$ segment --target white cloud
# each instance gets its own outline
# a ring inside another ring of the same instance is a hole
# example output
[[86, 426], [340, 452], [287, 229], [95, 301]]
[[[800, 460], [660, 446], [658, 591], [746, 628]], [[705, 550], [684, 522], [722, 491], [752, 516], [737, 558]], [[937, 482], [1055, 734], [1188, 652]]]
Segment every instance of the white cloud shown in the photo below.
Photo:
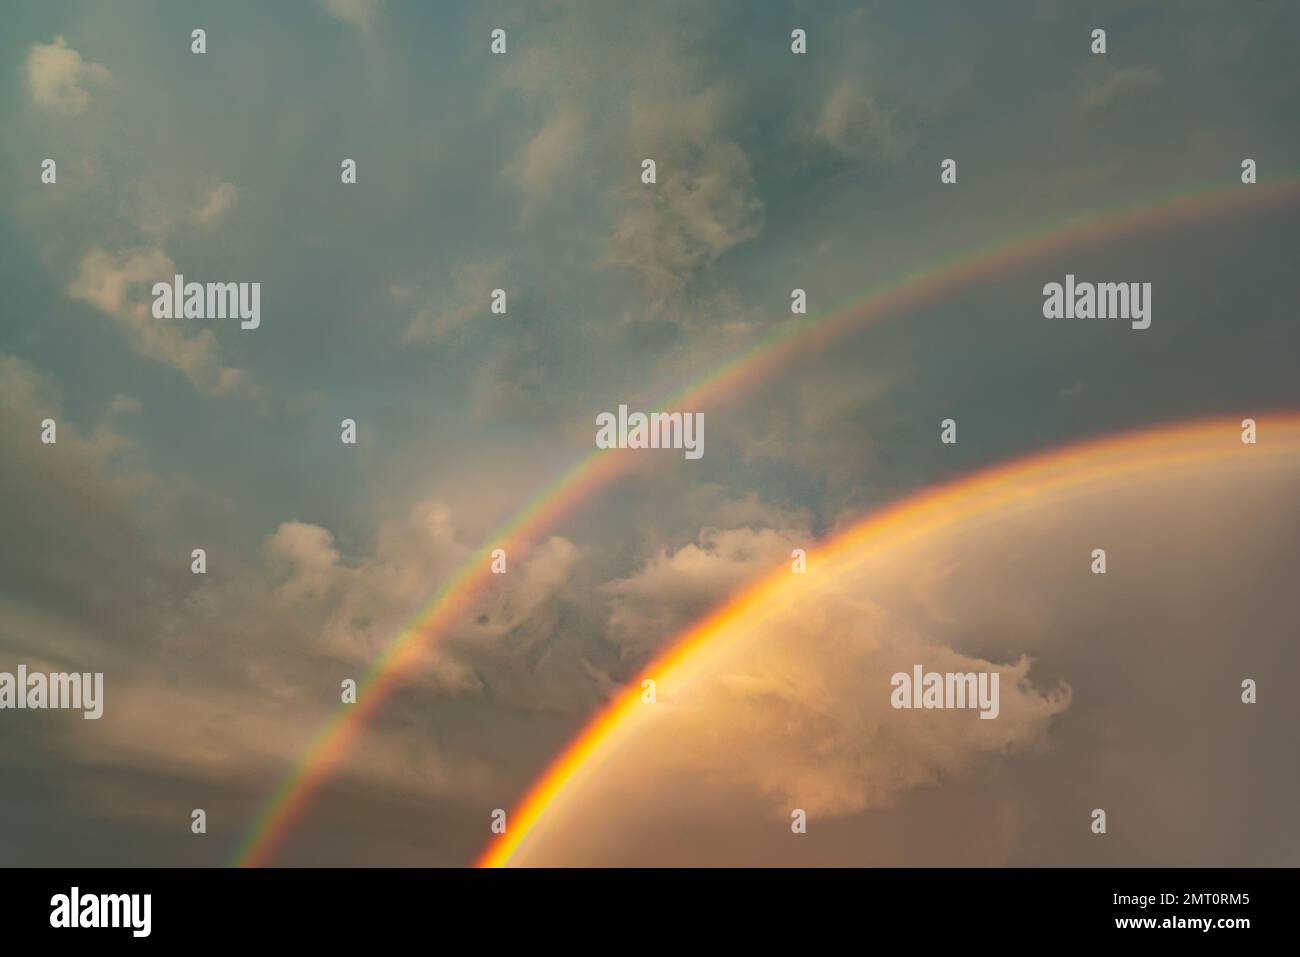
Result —
[[210, 190], [195, 213], [195, 221], [202, 225], [210, 224], [218, 218], [233, 205], [237, 191], [233, 185], [227, 182], [222, 182]]
[[560, 113], [546, 123], [526, 146], [522, 155], [513, 170], [516, 177], [527, 191], [544, 194], [549, 190], [554, 180], [576, 153], [584, 123], [580, 117], [572, 113]]
[[[618, 750], [602, 757], [601, 770], [570, 791], [547, 827], [535, 833], [523, 863], [605, 861], [617, 857], [627, 864], [658, 860], [662, 852], [690, 859], [701, 853], [688, 842], [668, 841], [668, 851], [646, 835], [676, 833], [677, 811], [687, 804], [748, 823], [753, 830], [788, 827], [791, 808], [801, 808], [815, 821], [897, 806], [915, 789], [932, 786], [1009, 754], [1044, 750], [1053, 719], [1071, 706], [1072, 690], [1066, 683], [1035, 687], [1029, 658], [1021, 654], [1010, 661], [963, 653], [917, 628], [914, 623], [866, 599], [863, 580], [828, 580], [818, 567], [799, 582], [806, 590], [778, 593], [710, 638], [709, 663], [687, 676], [670, 670], [658, 680], [657, 703], [629, 719]], [[928, 672], [999, 672], [999, 714], [997, 720], [981, 720], [968, 710], [905, 712], [892, 708], [890, 676], [920, 662]], [[593, 807], [616, 807], [619, 838], [604, 821], [589, 833], [577, 834]], [[714, 860], [732, 854], [714, 848]]]
[[555, 194], [557, 185], [567, 173], [572, 175], [577, 168], [582, 136], [585, 131], [585, 122], [579, 114], [570, 110], [562, 110], [543, 125], [524, 148], [518, 159], [506, 168], [505, 175], [523, 190], [528, 198], [520, 219], [525, 223], [532, 219], [539, 205]]
[[899, 127], [896, 112], [882, 107], [876, 95], [864, 88], [860, 80], [845, 79], [832, 90], [823, 106], [820, 117], [813, 131], [816, 138], [843, 154], [864, 158], [896, 159], [910, 148], [913, 139]]
[[[716, 85], [688, 94], [636, 89], [627, 96], [624, 111], [630, 126], [635, 164], [629, 171], [630, 183], [615, 194], [623, 211], [616, 223], [608, 260], [638, 272], [648, 292], [658, 301], [670, 300], [684, 292], [698, 273], [735, 246], [760, 235], [764, 208], [743, 149], [722, 132], [730, 101], [722, 87]], [[640, 158], [656, 159], [658, 183], [650, 186], [640, 183]]]
[[91, 99], [90, 87], [103, 86], [111, 77], [110, 71], [102, 65], [85, 60], [79, 52], [69, 47], [63, 36], [59, 35], [49, 44], [35, 44], [30, 47], [26, 63], [26, 82], [32, 101], [39, 107], [68, 115], [75, 115], [84, 111]]
[[694, 619], [757, 576], [791, 560], [792, 548], [808, 545], [812, 537], [806, 526], [795, 525], [779, 528], [703, 528], [695, 541], [673, 551], [660, 547], [638, 572], [605, 584], [602, 590], [613, 596], [608, 626], [608, 638], [619, 646], [625, 656], [641, 657], [671, 638]]
[[242, 376], [238, 370], [221, 366], [216, 338], [208, 328], [187, 336], [174, 321], [153, 319], [150, 299], [139, 291], [158, 281], [171, 279], [176, 271], [174, 262], [159, 249], [139, 249], [115, 255], [95, 246], [82, 260], [76, 276], [66, 288], [66, 293], [73, 299], [87, 303], [112, 317], [127, 336], [135, 352], [183, 371], [198, 391], [213, 395], [226, 395], [241, 386]]
[[[450, 579], [472, 551], [458, 540], [449, 508], [433, 499], [416, 505], [405, 517], [384, 523], [369, 550], [343, 555], [329, 529], [297, 521], [285, 522], [262, 543], [265, 590], [257, 589], [241, 598], [264, 622], [283, 620], [318, 652], [362, 667], [402, 634], [420, 609], [426, 606], [437, 583]], [[495, 696], [518, 704], [570, 710], [594, 698], [598, 673], [583, 660], [581, 651], [556, 638], [563, 598], [568, 592], [581, 552], [571, 541], [555, 536], [526, 550], [516, 549], [507, 556], [508, 574], [493, 577], [456, 616], [456, 623], [443, 623], [436, 631], [442, 638], [417, 650], [422, 678], [437, 691], [453, 694], [477, 693], [490, 682]]]
[[280, 563], [289, 569], [287, 576], [277, 589], [281, 599], [289, 604], [322, 599], [332, 588], [342, 571], [339, 566], [340, 555], [329, 531], [321, 527], [297, 521], [283, 522], [274, 534], [265, 541], [264, 551], [272, 563]]

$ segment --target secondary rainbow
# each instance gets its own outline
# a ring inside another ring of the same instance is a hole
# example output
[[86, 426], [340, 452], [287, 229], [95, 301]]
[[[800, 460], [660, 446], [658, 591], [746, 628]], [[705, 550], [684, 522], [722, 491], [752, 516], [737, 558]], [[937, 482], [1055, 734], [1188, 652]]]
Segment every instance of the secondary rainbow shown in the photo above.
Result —
[[[828, 341], [856, 327], [940, 298], [953, 289], [1006, 274], [1021, 265], [1069, 248], [1092, 245], [1131, 233], [1172, 228], [1221, 215], [1277, 208], [1300, 200], [1300, 178], [1290, 175], [1276, 184], [1204, 188], [1165, 195], [1149, 201], [1071, 218], [969, 251], [876, 286], [858, 298], [815, 319], [787, 323], [746, 350], [701, 373], [657, 406], [660, 411], [697, 411], [737, 391], [785, 363], [823, 348]], [[596, 450], [554, 480], [515, 514], [446, 581], [379, 655], [358, 684], [357, 704], [341, 706], [319, 731], [263, 807], [231, 859], [236, 867], [266, 864], [309, 801], [392, 690], [415, 663], [422, 644], [439, 634], [490, 577], [490, 552], [498, 546], [516, 554], [571, 511], [574, 506], [636, 463], [627, 450]]]
[[[809, 553], [808, 562], [824, 569], [849, 556], [878, 555], [881, 551], [943, 529], [963, 519], [1007, 505], [1157, 467], [1215, 461], [1234, 455], [1262, 457], [1300, 453], [1300, 411], [1287, 411], [1258, 416], [1264, 437], [1257, 446], [1246, 446], [1240, 440], [1242, 416], [1215, 417], [1102, 437], [1025, 456], [919, 492], [868, 516]], [[729, 636], [733, 641], [744, 634], [740, 625], [747, 615], [778, 599], [798, 600], [800, 582], [783, 563], [683, 632], [602, 710], [551, 764], [508, 818], [510, 829], [490, 844], [477, 864], [483, 867], [504, 867], [525, 844], [551, 808], [561, 800], [566, 790], [591, 774], [602, 756], [610, 753], [634, 717], [643, 714], [641, 680], [652, 677], [661, 690], [688, 680], [686, 669], [705, 666], [708, 654], [718, 654]]]

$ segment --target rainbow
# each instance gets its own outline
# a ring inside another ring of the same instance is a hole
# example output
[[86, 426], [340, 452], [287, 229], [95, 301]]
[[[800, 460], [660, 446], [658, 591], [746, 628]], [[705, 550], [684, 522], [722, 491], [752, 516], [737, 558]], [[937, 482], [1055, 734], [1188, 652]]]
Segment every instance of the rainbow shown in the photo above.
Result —
[[[1205, 463], [1234, 456], [1265, 456], [1300, 453], [1300, 410], [1259, 416], [1261, 437], [1256, 447], [1240, 442], [1242, 416], [1213, 418], [1102, 437], [1022, 457], [922, 491], [871, 514], [808, 553], [809, 565], [833, 574], [850, 563], [934, 533], [970, 517], [1021, 502], [1041, 502], [1043, 497], [1154, 468]], [[570, 787], [589, 777], [636, 719], [647, 712], [641, 702], [641, 680], [652, 677], [660, 688], [680, 687], [726, 645], [745, 636], [747, 619], [779, 600], [798, 601], [801, 582], [784, 564], [763, 576], [682, 633], [585, 727], [541, 776], [509, 818], [509, 830], [491, 843], [477, 864], [483, 867], [504, 867], [527, 842], [545, 816]]]
[[[877, 286], [855, 300], [813, 320], [786, 323], [748, 349], [695, 377], [656, 407], [661, 411], [696, 411], [738, 391], [799, 356], [815, 353], [836, 337], [857, 326], [903, 312], [976, 281], [997, 278], [1023, 265], [1073, 247], [1094, 245], [1131, 233], [1174, 228], [1222, 215], [1272, 209], [1300, 200], [1300, 178], [1292, 175], [1273, 185], [1234, 185], [1169, 194], [1147, 202], [1071, 218], [939, 262]], [[235, 866], [266, 865], [311, 798], [357, 739], [359, 732], [418, 661], [422, 644], [444, 631], [490, 578], [490, 554], [496, 547], [517, 554], [587, 497], [636, 464], [626, 450], [597, 450], [562, 474], [518, 511], [446, 581], [379, 655], [359, 682], [356, 705], [342, 705], [317, 733], [258, 814], [230, 861]]]

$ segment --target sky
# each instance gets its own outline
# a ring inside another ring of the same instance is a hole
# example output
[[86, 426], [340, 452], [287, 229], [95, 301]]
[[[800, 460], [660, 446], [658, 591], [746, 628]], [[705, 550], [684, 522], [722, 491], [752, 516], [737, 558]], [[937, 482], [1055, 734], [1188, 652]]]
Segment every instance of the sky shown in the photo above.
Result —
[[[648, 412], [759, 342], [953, 259], [1086, 214], [1141, 208], [1167, 195], [1240, 191], [1244, 203], [1045, 251], [847, 328], [708, 402], [703, 458], [650, 450], [543, 530], [430, 641], [276, 848], [275, 864], [469, 865], [489, 842], [491, 811], [511, 808], [591, 717], [681, 631], [757, 576], [907, 493], [1048, 447], [1178, 420], [1298, 409], [1295, 196], [1249, 206], [1250, 193], [1287, 184], [1300, 168], [1300, 80], [1293, 48], [1300, 12], [1291, 2], [1087, 3], [402, 3], [383, 0], [284, 3], [11, 3], [0, 48], [0, 672], [28, 668], [105, 673], [105, 714], [0, 710], [0, 862], [19, 864], [225, 864], [340, 702], [341, 681], [361, 678], [428, 599], [525, 504], [595, 449], [595, 416], [623, 405]], [[977, 654], [921, 617], [879, 625], [1006, 668], [1036, 653], [1032, 684], [1052, 705], [1034, 728], [1035, 754], [980, 753], [924, 782], [903, 776], [889, 799], [920, 833], [986, 785], [1007, 836], [991, 847], [953, 833], [954, 850], [893, 851], [850, 861], [1090, 862], [1075, 838], [1044, 824], [1052, 768], [1090, 761], [1092, 701], [1079, 688], [1114, 689], [1123, 642], [1074, 661], [1083, 610], [1043, 598], [1037, 625]], [[1215, 634], [1262, 644], [1285, 675], [1296, 607], [1277, 602], [1278, 568], [1294, 568], [1300, 527], [1284, 481], [1246, 495], [1181, 474], [1146, 542], [1149, 563], [1174, 562], [1178, 529], [1200, 528], [1197, 549], [1229, 549], [1269, 614], [1238, 605]], [[1124, 862], [1295, 863], [1294, 774], [1279, 778], [1263, 811], [1226, 785], [1213, 809], [1220, 820], [1260, 812], [1285, 839], [1270, 849], [1266, 829], [1187, 850], [1188, 830], [1135, 851]], [[155, 318], [150, 287], [179, 273], [198, 282], [260, 282], [261, 324]], [[1043, 318], [1043, 285], [1065, 278], [1151, 284], [1152, 324]], [[1175, 619], [1156, 612], [1185, 591], [1166, 578], [1131, 599], [1169, 657]], [[836, 826], [884, 843], [877, 807], [851, 801], [822, 808]], [[1259, 775], [1287, 752], [1266, 734], [1232, 774]], [[718, 793], [765, 808], [771, 789], [735, 774]], [[827, 600], [825, 632], [852, 641], [857, 610]], [[723, 838], [685, 843], [688, 864], [732, 859]], [[877, 704], [869, 656], [840, 693]], [[1005, 566], [990, 562], [988, 590], [1020, 603]], [[835, 845], [809, 843], [801, 863], [845, 863]], [[1126, 758], [1168, 783], [1162, 763], [1137, 748]], [[1116, 498], [1112, 512], [1143, 516], [1137, 492]], [[688, 798], [664, 790], [662, 823]], [[808, 316], [790, 314], [794, 288], [807, 291]], [[806, 30], [807, 53], [791, 53], [791, 30]], [[944, 418], [957, 421], [957, 443], [939, 441]], [[1242, 159], [1256, 161], [1258, 183], [1242, 183]], [[356, 421], [356, 444], [339, 440], [343, 419]], [[206, 550], [206, 573], [191, 572], [192, 549]], [[957, 182], [940, 181], [944, 159], [957, 160]], [[57, 443], [40, 441], [45, 418], [57, 422]]]

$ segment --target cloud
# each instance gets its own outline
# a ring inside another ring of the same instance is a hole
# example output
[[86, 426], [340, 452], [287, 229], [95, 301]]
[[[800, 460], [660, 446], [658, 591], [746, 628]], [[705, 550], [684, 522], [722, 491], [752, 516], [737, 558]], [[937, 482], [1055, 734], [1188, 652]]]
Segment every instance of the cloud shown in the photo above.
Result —
[[[862, 597], [852, 577], [828, 581], [812, 576], [833, 575], [833, 570], [818, 568], [815, 550], [809, 594], [734, 630], [744, 636], [744, 654], [732, 654], [707, 680], [669, 700], [669, 715], [654, 732], [656, 742], [679, 741], [670, 763], [712, 773], [764, 795], [768, 812], [783, 815], [794, 805], [811, 813], [842, 815], [891, 804], [905, 791], [963, 769], [982, 752], [1003, 753], [1039, 743], [1048, 718], [1069, 706], [1069, 687], [1039, 693], [1030, 686], [1028, 657], [1009, 664], [973, 658], [930, 638], [902, 617]], [[703, 529], [699, 542], [674, 551], [660, 550], [639, 572], [604, 588], [617, 597], [610, 621], [610, 637], [642, 658], [729, 596], [776, 568], [789, 567], [792, 547], [810, 547], [810, 531], [795, 524], [783, 529]], [[883, 681], [875, 694], [863, 691], [863, 679], [909, 669], [917, 661], [933, 672], [1000, 671], [1003, 715], [996, 721], [953, 721], [900, 724]], [[691, 729], [705, 723], [711, 731], [703, 738]], [[683, 739], [698, 742], [694, 749], [681, 748]], [[651, 764], [667, 758], [641, 754]]]
[[776, 463], [805, 472], [826, 485], [826, 507], [833, 508], [855, 501], [865, 484], [875, 480], [878, 433], [886, 427], [879, 414], [904, 374], [900, 368], [887, 374], [849, 376], [832, 367], [793, 368], [783, 376], [780, 389], [763, 391], [750, 398], [751, 413], [735, 425], [728, 436], [742, 460], [748, 463]]
[[368, 34], [372, 27], [374, 17], [379, 7], [379, 0], [321, 0], [322, 7], [329, 15], [344, 22], [348, 23], [364, 33]]
[[39, 107], [67, 115], [81, 114], [91, 101], [90, 87], [102, 86], [111, 79], [110, 71], [102, 65], [84, 60], [79, 52], [69, 47], [62, 35], [56, 35], [51, 44], [32, 44], [26, 62], [26, 83], [33, 103]]
[[525, 147], [516, 170], [517, 178], [527, 190], [538, 193], [547, 191], [566, 164], [574, 157], [580, 146], [580, 136], [584, 128], [584, 121], [577, 115], [570, 113], [560, 113], [544, 125]]
[[[674, 96], [640, 90], [630, 92], [624, 111], [632, 133], [633, 164], [628, 169], [626, 181], [614, 194], [619, 212], [605, 262], [633, 270], [653, 300], [663, 304], [681, 296], [704, 269], [736, 246], [761, 234], [764, 208], [743, 149], [720, 131], [729, 101], [720, 86], [714, 86], [693, 93]], [[640, 158], [656, 159], [657, 184], [647, 185], [640, 182]]]
[[1089, 112], [1104, 109], [1115, 101], [1133, 92], [1158, 87], [1164, 80], [1159, 71], [1148, 67], [1131, 67], [1115, 68], [1097, 64], [1086, 69], [1081, 80], [1083, 88], [1079, 96], [1080, 106]]
[[[164, 683], [126, 679], [113, 685], [112, 722], [101, 721], [72, 748], [76, 759], [89, 763], [101, 774], [112, 768], [164, 771], [184, 781], [183, 790], [216, 796], [214, 785], [228, 783], [232, 776], [275, 775], [294, 763], [311, 744], [304, 734], [330, 720], [337, 702], [336, 685], [313, 701], [260, 701], [245, 688], [214, 687], [192, 673], [183, 679]], [[381, 733], [362, 728], [361, 743], [349, 759], [349, 776], [389, 796], [448, 797], [480, 803], [494, 795], [494, 775], [489, 765], [475, 756], [449, 758], [419, 727], [388, 727]], [[92, 788], [87, 803], [94, 814], [114, 819], [142, 818], [152, 825], [168, 811], [150, 805], [141, 813], [138, 797], [97, 800]], [[222, 809], [209, 806], [209, 814], [218, 815]]]
[[212, 395], [226, 395], [240, 387], [244, 380], [239, 370], [221, 366], [218, 345], [211, 330], [203, 329], [192, 335], [181, 333], [181, 327], [172, 321], [155, 319], [151, 311], [151, 300], [140, 294], [140, 289], [159, 281], [170, 280], [176, 273], [175, 263], [157, 248], [143, 248], [113, 255], [97, 245], [82, 258], [76, 275], [66, 288], [67, 296], [92, 306], [113, 318], [137, 353], [176, 368], [185, 374], [198, 391]]
[[211, 224], [233, 205], [237, 191], [233, 185], [227, 182], [222, 182], [210, 190], [194, 214], [196, 222], [202, 225]]
[[435, 501], [425, 501], [414, 507], [406, 516], [383, 523], [369, 552], [343, 557], [329, 529], [299, 521], [285, 521], [263, 542], [263, 555], [276, 606], [301, 620], [317, 649], [345, 660], [365, 662], [402, 630], [410, 616], [426, 602], [435, 582], [449, 575], [469, 551], [457, 541], [448, 508]]
[[[361, 676], [470, 552], [455, 533], [450, 510], [432, 499], [381, 525], [370, 548], [349, 551], [323, 526], [295, 520], [284, 521], [263, 541], [261, 552], [197, 533], [196, 511], [172, 498], [179, 477], [152, 475], [133, 464], [139, 450], [104, 422], [89, 433], [64, 412], [55, 383], [24, 360], [0, 355], [0, 441], [7, 453], [0, 474], [0, 527], [24, 541], [22, 550], [0, 549], [0, 659], [49, 668], [106, 672], [107, 702], [104, 719], [68, 734], [66, 721], [35, 722], [15, 737], [0, 726], [0, 743], [10, 766], [38, 768], [13, 795], [65, 794], [70, 817], [57, 819], [64, 835], [102, 829], [104, 819], [166, 834], [176, 796], [200, 793], [212, 820], [241, 822], [260, 792], [300, 756], [313, 734], [338, 709], [340, 679]], [[574, 655], [564, 667], [516, 658], [517, 649], [544, 644], [556, 630], [553, 597], [566, 588], [579, 551], [570, 542], [557, 538], [511, 558], [511, 572], [461, 610], [460, 647], [429, 647], [415, 653], [410, 681], [424, 689], [417, 720], [399, 710], [366, 730], [343, 778], [388, 802], [410, 796], [483, 804], [501, 799], [500, 771], [471, 750], [453, 753], [428, 737], [428, 713], [460, 697], [481, 695], [488, 679], [496, 696], [532, 708], [543, 701], [556, 711], [589, 707], [603, 677]], [[98, 308], [119, 308], [126, 295], [121, 282], [88, 283], [83, 295]], [[209, 548], [208, 574], [191, 575], [189, 549], [196, 543]], [[41, 421], [57, 420], [57, 444], [40, 442]], [[109, 408], [129, 412], [137, 403], [117, 395]], [[196, 861], [213, 852], [195, 848]]]
[[134, 398], [123, 394], [116, 394], [109, 402], [108, 410], [110, 415], [126, 415], [139, 413], [143, 408], [142, 402]]
[[334, 544], [333, 536], [325, 528], [296, 521], [290, 521], [281, 524], [275, 533], [268, 538], [264, 546], [266, 554], [272, 561], [281, 563], [289, 572], [278, 588], [278, 593], [282, 600], [290, 604], [322, 599], [333, 587], [341, 571], [339, 564], [340, 555]]
[[554, 398], [547, 388], [544, 353], [537, 337], [531, 331], [507, 343], [485, 359], [475, 374], [470, 391], [471, 414], [477, 423], [518, 423], [536, 427], [546, 425], [554, 411]]
[[[366, 611], [378, 575], [347, 574], [327, 532], [304, 523], [288, 522], [272, 537], [263, 566], [229, 567], [214, 548], [207, 576], [190, 575], [187, 551], [161, 555], [141, 527], [141, 515], [131, 506], [140, 480], [116, 464], [104, 437], [88, 440], [59, 414], [39, 376], [20, 361], [0, 359], [0, 397], [29, 434], [34, 410], [59, 416], [58, 445], [45, 448], [31, 440], [7, 447], [34, 450], [20, 462], [25, 490], [8, 481], [0, 483], [5, 493], [23, 491], [22, 518], [4, 514], [6, 528], [40, 528], [22, 557], [22, 570], [3, 568], [11, 591], [0, 599], [0, 651], [7, 660], [38, 662], [25, 646], [71, 670], [102, 669], [108, 677], [104, 719], [72, 736], [37, 730], [34, 743], [47, 755], [54, 753], [83, 803], [81, 813], [154, 825], [170, 811], [145, 800], [98, 800], [98, 790], [76, 786], [80, 776], [132, 771], [181, 792], [203, 791], [212, 816], [231, 814], [215, 784], [277, 776], [308, 747], [310, 734], [336, 711], [341, 677], [362, 677], [367, 659], [322, 655], [314, 630], [330, 620], [315, 607], [336, 608], [320, 594], [334, 589], [344, 615]], [[474, 755], [450, 760], [420, 727], [400, 724], [363, 731], [364, 745], [353, 759], [351, 774], [391, 794], [486, 798], [492, 774]], [[429, 681], [444, 691], [460, 682], [453, 665], [428, 658]], [[291, 568], [286, 588], [274, 588], [279, 558]], [[0, 436], [11, 439], [8, 419], [0, 419]]]
[[506, 176], [517, 184], [528, 196], [528, 201], [521, 215], [521, 220], [527, 223], [535, 215], [537, 207], [555, 193], [557, 183], [566, 173], [573, 174], [581, 149], [586, 122], [575, 112], [566, 110], [558, 113], [549, 119], [525, 146], [517, 160], [506, 168]]
[[[21, 358], [0, 355], [0, 444], [5, 450], [5, 468], [0, 471], [0, 522], [9, 541], [24, 541], [23, 549], [5, 549], [0, 557], [0, 604], [12, 601], [11, 610], [25, 620], [43, 624], [31, 630], [13, 627], [13, 617], [0, 624], [0, 644], [30, 637], [43, 656], [65, 661], [90, 656], [117, 657], [130, 649], [98, 646], [92, 637], [98, 622], [107, 619], [126, 628], [143, 627], [149, 616], [146, 603], [133, 600], [135, 575], [158, 584], [173, 578], [148, 550], [146, 533], [132, 515], [132, 502], [140, 495], [150, 496], [161, 514], [168, 498], [158, 476], [130, 462], [131, 443], [104, 421], [89, 431], [64, 412], [55, 382]], [[56, 422], [56, 442], [47, 446], [39, 440], [41, 422], [48, 417]]]
[[[739, 108], [731, 84], [712, 80], [693, 48], [701, 21], [688, 28], [659, 12], [619, 12], [616, 41], [611, 41], [612, 14], [598, 5], [569, 5], [531, 37], [527, 48], [507, 66], [501, 83], [546, 120], [505, 172], [532, 195], [522, 219], [526, 223], [566, 168], [575, 168], [595, 179], [580, 201], [589, 206], [591, 191], [603, 193], [602, 209], [612, 225], [595, 265], [628, 270], [651, 303], [650, 317], [684, 324], [688, 316], [676, 308], [718, 258], [761, 233], [765, 208], [734, 121]], [[657, 162], [657, 184], [641, 184], [641, 161], [649, 157]], [[692, 7], [692, 13], [703, 22], [712, 15]]]
[[763, 205], [752, 193], [754, 184], [744, 152], [734, 143], [713, 143], [699, 151], [673, 150], [659, 151], [659, 185], [621, 191], [621, 201], [626, 208], [615, 225], [607, 262], [635, 272], [652, 298], [661, 302], [682, 295], [701, 271], [738, 244], [756, 237], [761, 230]]
[[[788, 832], [792, 808], [803, 809], [819, 829], [829, 820], [898, 807], [906, 796], [1021, 751], [1042, 752], [1053, 720], [1070, 706], [1073, 692], [1065, 683], [1039, 688], [1031, 678], [1030, 658], [992, 659], [960, 652], [863, 595], [861, 579], [826, 581], [814, 567], [800, 596], [785, 593], [729, 624], [726, 632], [710, 639], [715, 649], [706, 666], [688, 676], [661, 675], [655, 704], [631, 720], [617, 753], [602, 757], [601, 773], [567, 795], [554, 824], [536, 835], [524, 863], [669, 862], [724, 863], [737, 857], [715, 838], [701, 857], [695, 829], [683, 824], [679, 809], [721, 826], [723, 833], [739, 826], [751, 834]], [[999, 715], [984, 721], [972, 710], [908, 712], [892, 708], [890, 676], [917, 663], [930, 672], [999, 672]]]
[[[425, 500], [412, 507], [405, 516], [383, 523], [370, 549], [344, 556], [330, 530], [302, 521], [285, 521], [263, 541], [262, 553], [269, 597], [279, 612], [294, 618], [319, 651], [359, 664], [370, 660], [399, 635], [436, 590], [437, 584], [452, 578], [472, 550], [459, 541], [449, 508], [437, 500]], [[566, 588], [580, 553], [574, 544], [562, 538], [554, 538], [508, 560], [508, 573], [499, 577], [462, 612], [464, 644], [440, 647], [424, 658], [433, 669], [433, 681], [445, 690], [461, 692], [479, 687], [467, 662], [481, 652], [493, 656], [547, 637], [554, 617], [543, 607]]]
[[508, 295], [507, 266], [503, 256], [483, 261], [459, 263], [451, 269], [449, 277], [451, 289], [447, 290], [445, 282], [435, 287], [397, 283], [390, 286], [389, 293], [398, 304], [415, 307], [416, 313], [406, 326], [402, 336], [402, 342], [436, 343], [475, 320], [487, 321], [499, 318], [490, 312], [492, 290], [505, 287]]
[[[512, 708], [570, 715], [586, 711], [615, 685], [601, 654], [607, 647], [596, 639], [601, 622], [573, 591], [585, 551], [570, 540], [556, 536], [527, 548], [513, 548], [507, 555], [507, 573], [491, 576], [438, 626], [439, 640], [412, 647], [407, 680], [448, 698], [508, 702]], [[407, 630], [441, 584], [455, 576], [472, 551], [458, 540], [448, 507], [432, 499], [417, 504], [404, 518], [383, 523], [371, 549], [343, 555], [329, 530], [303, 522], [285, 522], [263, 542], [263, 577], [268, 589], [245, 588], [239, 600], [281, 626], [305, 645], [354, 669], [363, 669]]]
[[[811, 615], [816, 627], [800, 627], [786, 616], [781, 620], [784, 648], [768, 648], [725, 673], [708, 692], [707, 706], [716, 744], [691, 757], [761, 794], [768, 814], [783, 819], [794, 806], [818, 816], [842, 816], [894, 805], [908, 791], [962, 772], [979, 760], [1043, 745], [1050, 720], [1070, 705], [1071, 689], [1065, 684], [1041, 692], [1029, 679], [1030, 660], [1024, 656], [1012, 663], [989, 661], [928, 644], [888, 617], [873, 621], [870, 613], [859, 607], [841, 610], [847, 617]], [[937, 712], [937, 720], [903, 723], [912, 716], [889, 706], [887, 677], [898, 671], [909, 671], [915, 662], [936, 673], [999, 672], [1000, 711], [996, 720], [980, 720], [968, 712]], [[695, 708], [684, 706], [683, 717]]]
[[234, 206], [239, 194], [238, 188], [228, 182], [219, 182], [204, 189], [192, 176], [167, 176], [160, 174], [149, 179], [148, 187], [138, 199], [138, 205], [133, 217], [139, 229], [152, 238], [151, 242], [160, 243], [179, 230], [183, 231], [194, 226], [210, 226], [217, 222]]
[[[799, 515], [784, 515], [781, 527], [701, 528], [697, 540], [674, 550], [660, 546], [634, 574], [606, 583], [601, 590], [612, 597], [606, 637], [620, 648], [622, 656], [640, 660], [737, 589], [760, 575], [792, 560], [791, 549], [808, 546], [813, 536]], [[760, 509], [767, 520], [776, 516], [778, 511], [750, 501], [751, 506]]]
[[846, 78], [835, 86], [825, 100], [819, 119], [813, 130], [814, 137], [842, 154], [854, 157], [896, 160], [911, 148], [914, 137], [900, 129], [896, 111], [882, 107], [876, 94], [864, 88], [861, 79]]

